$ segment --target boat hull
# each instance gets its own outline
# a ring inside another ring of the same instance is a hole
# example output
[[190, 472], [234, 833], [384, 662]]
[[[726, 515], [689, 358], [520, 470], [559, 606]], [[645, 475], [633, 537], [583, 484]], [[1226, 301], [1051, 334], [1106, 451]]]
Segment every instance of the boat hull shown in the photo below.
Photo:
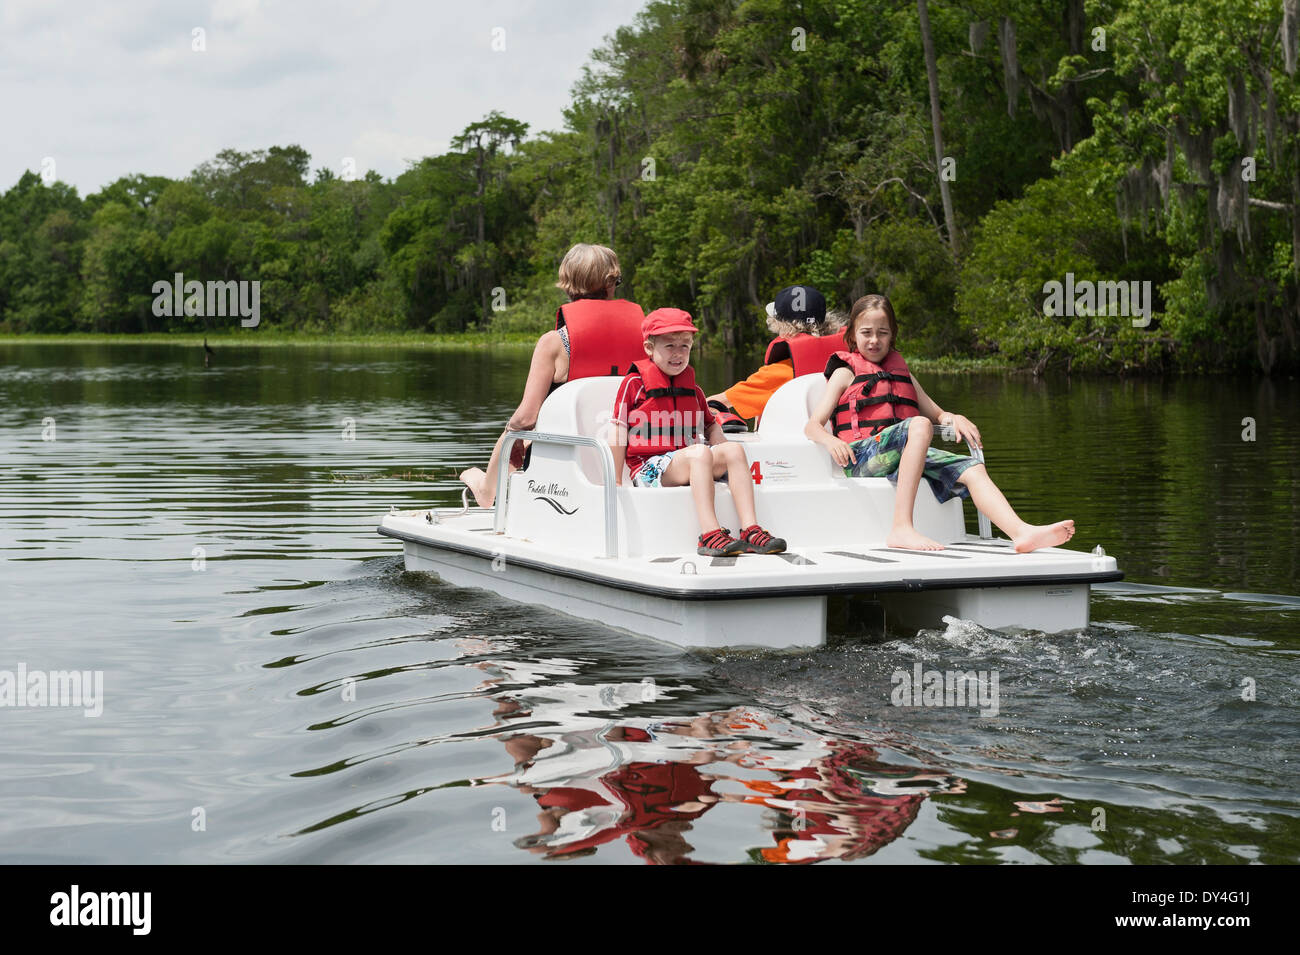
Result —
[[684, 648], [752, 647], [766, 649], [814, 648], [826, 642], [827, 598], [838, 595], [869, 595], [881, 602], [890, 631], [943, 627], [945, 616], [968, 620], [993, 629], [1015, 629], [1056, 633], [1088, 626], [1090, 584], [1121, 579], [1112, 559], [1050, 549], [1031, 555], [1015, 555], [1006, 542], [989, 542], [973, 536], [950, 546], [945, 556], [908, 552], [856, 552], [809, 550], [778, 556], [745, 555], [737, 558], [661, 557], [639, 562], [626, 559], [560, 561], [531, 544], [492, 534], [482, 520], [430, 521], [427, 512], [405, 512], [386, 517], [378, 532], [403, 541], [406, 570], [430, 573], [455, 586], [476, 588]]

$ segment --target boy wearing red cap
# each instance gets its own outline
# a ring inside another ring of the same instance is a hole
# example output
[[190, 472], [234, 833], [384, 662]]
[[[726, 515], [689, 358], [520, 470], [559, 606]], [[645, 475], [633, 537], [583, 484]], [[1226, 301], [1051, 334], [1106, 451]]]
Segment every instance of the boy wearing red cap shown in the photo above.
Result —
[[[690, 486], [701, 530], [697, 553], [706, 556], [724, 556], [745, 553], [777, 554], [785, 551], [785, 542], [768, 534], [756, 521], [753, 485], [746, 456], [741, 445], [728, 442], [708, 407], [703, 391], [696, 385], [689, 358], [696, 329], [688, 312], [666, 307], [647, 314], [642, 328], [647, 359], [636, 362], [619, 387], [613, 419], [614, 435], [611, 444], [617, 480], [621, 485], [625, 459], [635, 487]], [[744, 528], [737, 540], [719, 525], [714, 506], [714, 481], [725, 475]]]

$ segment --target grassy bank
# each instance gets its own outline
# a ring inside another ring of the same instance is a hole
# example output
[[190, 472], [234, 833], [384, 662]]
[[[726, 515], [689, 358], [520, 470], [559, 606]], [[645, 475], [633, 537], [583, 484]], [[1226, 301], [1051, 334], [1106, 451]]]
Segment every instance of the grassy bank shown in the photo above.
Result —
[[[201, 348], [205, 338], [213, 349], [257, 347], [306, 346], [314, 347], [335, 346], [385, 348], [397, 347], [436, 350], [474, 350], [487, 347], [526, 350], [532, 348], [538, 338], [535, 332], [469, 332], [449, 334], [434, 334], [411, 332], [383, 332], [363, 334], [321, 333], [268, 330], [237, 330], [210, 333], [109, 334], [105, 333], [34, 334], [0, 333], [0, 345], [167, 345]], [[908, 356], [909, 365], [921, 373], [936, 374], [1003, 373], [1014, 371], [1014, 366], [1000, 359], [951, 356], [928, 358]], [[702, 352], [711, 358], [717, 353], [705, 341]]]
[[264, 330], [249, 330], [208, 333], [107, 334], [95, 333], [43, 334], [0, 334], [0, 345], [16, 344], [123, 345], [169, 345], [201, 347], [204, 340], [213, 348], [287, 346], [314, 346], [341, 345], [361, 347], [406, 347], [436, 349], [469, 349], [487, 346], [532, 347], [537, 339], [537, 334], [474, 332], [435, 335], [414, 332], [351, 334]]

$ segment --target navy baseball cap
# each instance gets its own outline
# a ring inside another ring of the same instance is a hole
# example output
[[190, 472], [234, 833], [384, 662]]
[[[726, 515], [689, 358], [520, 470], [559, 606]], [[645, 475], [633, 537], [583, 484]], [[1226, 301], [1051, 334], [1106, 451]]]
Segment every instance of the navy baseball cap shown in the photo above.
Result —
[[768, 304], [766, 309], [769, 316], [814, 328], [825, 320], [826, 304], [823, 296], [815, 287], [803, 285], [784, 288], [776, 295], [774, 301]]

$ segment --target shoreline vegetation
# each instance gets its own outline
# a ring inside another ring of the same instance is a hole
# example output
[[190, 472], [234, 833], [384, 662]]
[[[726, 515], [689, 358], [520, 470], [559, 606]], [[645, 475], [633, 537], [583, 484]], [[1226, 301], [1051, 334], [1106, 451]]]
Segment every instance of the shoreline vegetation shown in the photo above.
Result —
[[625, 296], [644, 305], [685, 307], [696, 318], [705, 352], [749, 356], [768, 342], [762, 309], [779, 287], [813, 284], [840, 310], [868, 292], [886, 293], [895, 304], [908, 361], [945, 354], [1038, 374], [1296, 373], [1300, 357], [1300, 44], [1293, 0], [1247, 5], [1225, 17], [1221, 0], [1052, 0], [928, 6], [925, 0], [655, 0], [593, 52], [572, 92], [562, 130], [539, 131], [494, 110], [451, 139], [447, 153], [416, 159], [391, 181], [348, 161], [316, 168], [301, 144], [223, 150], [179, 180], [137, 171], [83, 197], [59, 179], [52, 157], [0, 195], [0, 334], [39, 334], [199, 335], [234, 344], [214, 329], [272, 315], [276, 329], [249, 342], [317, 332], [335, 343], [513, 347], [546, 331], [562, 298], [555, 286], [557, 264], [572, 243], [599, 242], [618, 250]]
[[[202, 350], [205, 339], [214, 348], [296, 347], [402, 348], [455, 351], [502, 348], [526, 354], [536, 345], [536, 336], [528, 333], [470, 332], [440, 335], [416, 332], [379, 333], [360, 335], [346, 335], [291, 331], [249, 333], [221, 332], [207, 334], [191, 332], [156, 334], [69, 333], [56, 335], [0, 333], [0, 347], [11, 345], [122, 346], [173, 346]], [[935, 358], [909, 358], [909, 364], [921, 373], [1013, 373], [1020, 369], [1002, 359], [989, 357], [981, 358], [949, 355]], [[705, 341], [702, 354], [711, 357], [719, 352]]]
[[[473, 332], [439, 335], [416, 332], [379, 333], [360, 335], [347, 335], [292, 331], [250, 333], [220, 332], [207, 334], [192, 332], [152, 334], [69, 333], [56, 335], [0, 333], [0, 347], [11, 345], [124, 346], [169, 346], [202, 349], [204, 341], [215, 348], [296, 347], [403, 348], [452, 351], [502, 348], [526, 354], [536, 345], [536, 336], [528, 333]], [[909, 365], [924, 373], [959, 374], [980, 373], [1003, 374], [1025, 371], [1000, 358], [946, 355], [932, 358], [909, 358]], [[718, 348], [704, 341], [702, 353], [710, 358], [718, 353]]]

